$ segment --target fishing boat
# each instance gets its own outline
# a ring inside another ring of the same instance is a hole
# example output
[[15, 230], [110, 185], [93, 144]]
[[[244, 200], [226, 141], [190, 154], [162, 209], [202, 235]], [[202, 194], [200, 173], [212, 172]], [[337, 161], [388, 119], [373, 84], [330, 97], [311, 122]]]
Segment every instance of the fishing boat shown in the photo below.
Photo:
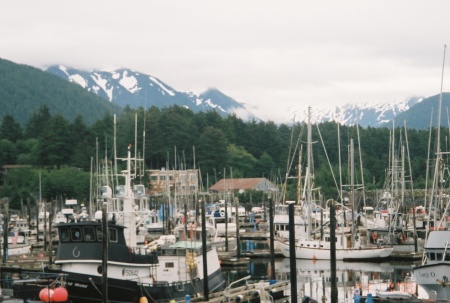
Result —
[[[359, 236], [357, 241], [353, 242], [351, 241], [352, 235], [349, 233], [335, 234], [336, 243], [336, 260], [344, 260], [348, 261], [355, 260], [363, 260], [367, 261], [388, 258], [390, 255], [393, 249], [392, 247], [386, 247], [375, 245], [369, 245], [364, 243], [363, 236]], [[325, 260], [330, 260], [330, 249], [331, 245], [330, 238], [330, 234], [324, 236], [323, 240], [319, 239], [300, 239], [296, 240], [295, 245], [296, 258], [300, 259]], [[290, 257], [290, 249], [289, 240], [277, 238], [277, 246], [285, 257]]]
[[[300, 235], [295, 233], [295, 251], [296, 258], [303, 259], [330, 259], [331, 245], [330, 226], [327, 231], [324, 225], [317, 227], [317, 222], [312, 214], [312, 210], [317, 208], [318, 203], [314, 203], [313, 194], [312, 141], [311, 132], [310, 112], [308, 118], [308, 130], [307, 161], [306, 174], [304, 178], [305, 182], [304, 198], [301, 204], [301, 213], [305, 228], [301, 229]], [[335, 234], [336, 260], [376, 260], [389, 257], [393, 249], [392, 247], [373, 244], [368, 243], [367, 238], [363, 231], [352, 232], [346, 227], [338, 224]], [[276, 237], [275, 244], [285, 257], [290, 257], [290, 240], [282, 237]], [[352, 215], [352, 221], [354, 216]]]
[[[45, 269], [50, 273], [67, 274], [66, 286], [71, 302], [101, 302], [105, 283], [103, 274], [106, 269], [109, 302], [136, 302], [144, 297], [151, 302], [168, 302], [172, 300], [183, 300], [187, 294], [193, 297], [203, 294], [206, 280], [209, 292], [222, 290], [226, 284], [220, 269], [219, 259], [216, 250], [208, 244], [204, 249], [200, 241], [181, 241], [154, 246], [147, 245], [143, 240], [141, 227], [146, 222], [142, 215], [150, 212], [140, 207], [148, 205], [143, 202], [143, 185], [133, 184], [134, 174], [131, 167], [136, 159], [131, 157], [131, 148], [129, 145], [126, 160], [126, 169], [120, 173], [124, 179], [117, 195], [112, 195], [111, 189], [104, 189], [102, 201], [105, 203], [106, 215], [102, 209], [96, 212], [93, 220], [77, 220], [72, 209], [63, 210], [69, 222], [56, 224], [60, 240], [54, 265]], [[102, 218], [108, 218], [106, 233], [103, 224]], [[107, 249], [103, 240], [104, 234], [108, 234]], [[108, 250], [106, 266], [104, 253]]]
[[[184, 299], [186, 295], [194, 296], [203, 290], [203, 258], [201, 242], [187, 241], [180, 241], [173, 244], [161, 245], [156, 248], [150, 247], [131, 247], [126, 243], [124, 232], [126, 227], [110, 221], [108, 225], [108, 284], [109, 302], [134, 302], [145, 296], [150, 301], [167, 302], [173, 299], [178, 300]], [[75, 302], [100, 302], [102, 298], [102, 288], [103, 232], [101, 227], [102, 223], [92, 221], [57, 224], [60, 240], [56, 263], [61, 268], [57, 269], [49, 268], [48, 272], [68, 274], [66, 286], [69, 294], [69, 299]], [[220, 268], [216, 251], [209, 246], [207, 250], [208, 281], [210, 291], [218, 291], [224, 287], [224, 282]]]
[[436, 291], [436, 299], [443, 300], [450, 300], [450, 230], [434, 230], [429, 233], [424, 249], [425, 249], [424, 255], [425, 259], [421, 265], [414, 267], [413, 272], [417, 283], [429, 294]]

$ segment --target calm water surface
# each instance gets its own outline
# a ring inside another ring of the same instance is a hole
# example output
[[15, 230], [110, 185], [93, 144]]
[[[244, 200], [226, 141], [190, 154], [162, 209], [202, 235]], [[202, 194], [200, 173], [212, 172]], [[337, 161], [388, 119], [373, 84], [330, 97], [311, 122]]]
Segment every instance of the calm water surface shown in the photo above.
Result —
[[[391, 282], [395, 282], [396, 290], [405, 291], [411, 293], [418, 293], [419, 298], [428, 298], [428, 295], [421, 288], [416, 285], [412, 276], [412, 269], [415, 264], [411, 262], [375, 262], [371, 263], [359, 262], [346, 262], [338, 261], [336, 265], [337, 271], [336, 275], [338, 292], [338, 298], [339, 302], [353, 302], [353, 295], [356, 285], [361, 285], [364, 296], [369, 292], [375, 295], [376, 290], [385, 291]], [[297, 292], [300, 303], [303, 296], [308, 296], [315, 299], [320, 302], [324, 295], [329, 301], [331, 297], [330, 261], [326, 260], [304, 260], [296, 259], [297, 279]], [[270, 259], [250, 259], [247, 265], [237, 268], [222, 268], [228, 283], [232, 282], [249, 275], [251, 281], [269, 280]], [[288, 258], [277, 258], [275, 262], [275, 270], [277, 280], [290, 280], [290, 262]]]

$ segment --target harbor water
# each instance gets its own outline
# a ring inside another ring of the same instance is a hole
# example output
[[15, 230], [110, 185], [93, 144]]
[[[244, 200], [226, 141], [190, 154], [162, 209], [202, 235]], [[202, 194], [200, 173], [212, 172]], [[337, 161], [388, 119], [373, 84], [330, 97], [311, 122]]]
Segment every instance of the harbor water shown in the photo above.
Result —
[[[359, 290], [359, 295], [365, 296], [369, 293], [375, 296], [377, 291], [386, 291], [393, 282], [395, 290], [415, 294], [420, 298], [427, 299], [428, 295], [422, 288], [415, 283], [412, 271], [417, 262], [407, 261], [383, 261], [377, 262], [350, 262], [336, 261], [336, 284], [339, 302], [354, 302], [355, 290]], [[331, 295], [331, 266], [329, 260], [308, 260], [296, 259], [297, 293], [300, 303], [303, 297], [307, 296], [320, 302], [325, 298], [330, 301]], [[265, 280], [269, 280], [270, 274], [270, 258], [252, 258], [248, 257], [248, 262], [242, 262], [237, 266], [221, 267], [228, 284], [250, 275], [248, 282]], [[289, 258], [277, 257], [275, 261], [275, 270], [276, 280], [281, 281], [290, 280], [291, 270]], [[268, 249], [264, 241], [242, 241], [241, 246], [243, 256], [248, 255], [249, 249]], [[244, 280], [241, 284], [247, 283]]]

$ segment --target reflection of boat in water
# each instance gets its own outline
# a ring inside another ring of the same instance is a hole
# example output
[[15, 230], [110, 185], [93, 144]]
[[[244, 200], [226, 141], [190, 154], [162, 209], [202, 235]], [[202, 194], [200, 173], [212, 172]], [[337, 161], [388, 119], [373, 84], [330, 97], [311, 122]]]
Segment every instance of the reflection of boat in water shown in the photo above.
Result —
[[[415, 284], [411, 279], [411, 271], [412, 265], [408, 264], [393, 264], [386, 262], [381, 263], [367, 262], [346, 262], [337, 260], [336, 263], [336, 284], [338, 291], [339, 302], [344, 302], [347, 298], [352, 298], [355, 288], [359, 287], [364, 295], [371, 292], [374, 296], [378, 291], [382, 296], [390, 283], [395, 282], [397, 295], [404, 293], [412, 296], [416, 290]], [[331, 299], [331, 268], [329, 260], [310, 260], [296, 259], [297, 276], [298, 286], [298, 296], [302, 297], [306, 296], [320, 300], [324, 296]], [[277, 280], [290, 280], [291, 271], [289, 257], [276, 261], [275, 266], [276, 266]]]
[[[367, 273], [391, 273], [395, 271], [393, 265], [387, 262], [383, 263], [371, 262], [345, 262], [340, 260], [336, 260], [336, 272], [345, 271], [355, 271]], [[296, 264], [297, 270], [299, 274], [313, 272], [318, 271], [323, 273], [326, 272], [331, 272], [330, 267], [330, 260], [311, 260], [297, 259]], [[290, 262], [289, 258], [282, 258], [280, 263], [276, 263], [277, 271], [283, 272], [283, 267], [285, 272], [290, 272]]]

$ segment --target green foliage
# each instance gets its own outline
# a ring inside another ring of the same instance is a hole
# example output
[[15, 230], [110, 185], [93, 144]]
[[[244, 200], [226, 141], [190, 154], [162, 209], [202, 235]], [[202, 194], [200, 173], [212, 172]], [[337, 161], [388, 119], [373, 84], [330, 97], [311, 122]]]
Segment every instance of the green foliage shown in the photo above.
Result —
[[77, 84], [72, 83], [38, 69], [29, 66], [16, 64], [6, 60], [0, 59], [0, 81], [1, 85], [0, 94], [0, 107], [2, 110], [2, 115], [12, 115], [16, 121], [23, 125], [27, 122], [35, 111], [46, 104], [53, 114], [59, 113], [71, 121], [78, 115], [82, 115], [88, 123], [92, 123], [102, 117], [106, 112], [115, 113], [121, 113], [120, 107], [105, 100], [87, 91]]
[[22, 137], [22, 130], [21, 125], [17, 122], [15, 120], [13, 116], [8, 114], [3, 117], [3, 119], [0, 128], [0, 139], [6, 139], [14, 143], [21, 139]]
[[10, 141], [6, 139], [2, 139], [4, 140], [0, 140], [0, 166], [16, 162], [16, 159], [17, 153], [15, 145]]
[[[45, 199], [75, 198], [87, 202], [89, 189], [89, 172], [94, 161], [106, 158], [113, 160], [114, 131], [116, 135], [117, 157], [125, 157], [129, 143], [138, 157], [146, 157], [145, 169], [159, 169], [163, 167], [170, 169], [200, 168], [203, 188], [207, 186], [232, 173], [234, 178], [243, 177], [265, 177], [277, 184], [282, 184], [286, 176], [296, 177], [306, 171], [306, 128], [304, 124], [289, 125], [258, 121], [245, 122], [233, 115], [224, 118], [213, 112], [199, 113], [177, 106], [161, 109], [154, 107], [147, 109], [125, 108], [122, 114], [116, 117], [108, 112], [89, 126], [82, 115], [75, 116], [72, 122], [59, 114], [53, 115], [48, 106], [43, 105], [30, 115], [30, 119], [25, 124], [25, 137], [21, 138], [21, 131], [14, 119], [5, 114], [0, 129], [0, 134], [6, 135], [5, 129], [17, 128], [16, 135], [0, 139], [0, 165], [31, 165], [30, 169], [9, 170], [0, 176], [0, 197], [10, 197], [16, 206], [25, 199], [35, 198], [38, 191], [38, 170], [41, 169], [42, 193]], [[337, 125], [334, 121], [315, 125], [312, 129], [313, 151], [314, 187], [320, 187], [325, 198], [336, 198], [341, 175], [343, 184], [350, 184], [349, 164], [351, 143], [354, 148], [354, 173], [355, 183], [364, 184], [367, 189], [383, 188], [386, 170], [389, 164], [389, 150], [391, 131], [387, 128], [361, 128]], [[411, 159], [412, 178], [416, 188], [424, 187], [428, 146], [433, 150], [436, 139], [433, 134], [429, 145], [429, 131], [408, 130], [407, 137], [404, 130], [395, 129], [395, 142], [402, 143], [409, 142], [407, 158]], [[288, 179], [286, 199], [297, 200], [297, 179]], [[241, 200], [251, 204], [255, 200], [256, 192], [251, 198], [244, 193]], [[446, 142], [445, 137], [446, 132], [442, 131], [441, 142]]]
[[242, 147], [235, 146], [233, 143], [228, 146], [228, 156], [227, 167], [232, 168], [233, 174], [232, 178], [246, 178], [254, 176], [255, 167], [257, 163], [257, 161], [254, 156], [249, 153]]

